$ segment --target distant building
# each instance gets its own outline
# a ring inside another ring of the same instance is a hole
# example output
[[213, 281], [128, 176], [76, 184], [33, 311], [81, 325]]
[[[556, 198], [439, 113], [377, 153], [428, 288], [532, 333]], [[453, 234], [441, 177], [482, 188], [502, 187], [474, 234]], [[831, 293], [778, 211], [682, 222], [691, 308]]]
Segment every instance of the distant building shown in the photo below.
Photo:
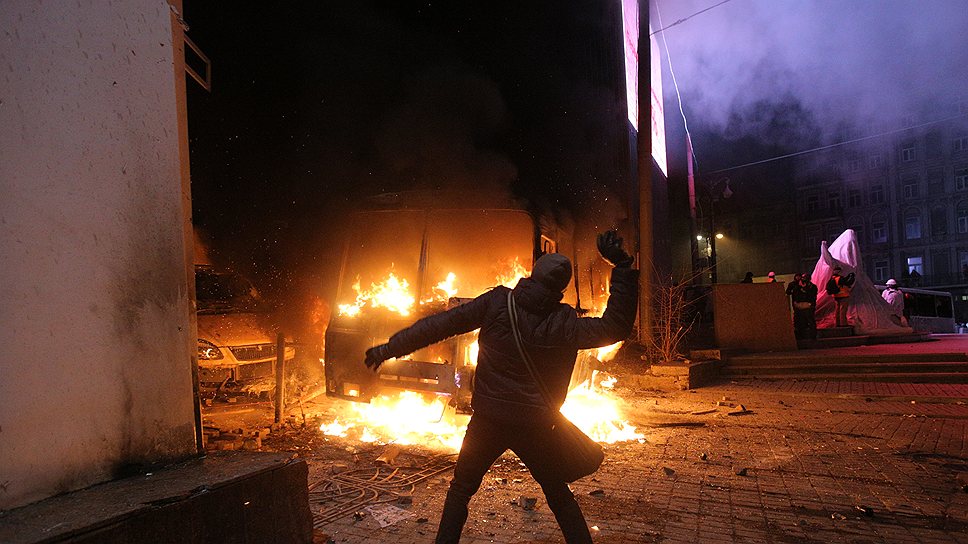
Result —
[[849, 134], [843, 140], [851, 143], [798, 157], [793, 168], [796, 202], [797, 251], [801, 270], [811, 270], [818, 258], [821, 240], [831, 241], [847, 228], [855, 230], [861, 245], [865, 271], [878, 284], [895, 277], [902, 286], [920, 287], [953, 292], [957, 322], [968, 321], [968, 266], [968, 101], [961, 100], [920, 117], [906, 116], [895, 126], [872, 131], [875, 136]]

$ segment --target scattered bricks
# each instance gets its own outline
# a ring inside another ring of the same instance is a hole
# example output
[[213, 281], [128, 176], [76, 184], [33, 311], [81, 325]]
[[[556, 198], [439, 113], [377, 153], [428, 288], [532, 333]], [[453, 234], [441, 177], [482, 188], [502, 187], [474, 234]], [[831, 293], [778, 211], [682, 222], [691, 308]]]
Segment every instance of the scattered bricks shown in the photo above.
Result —
[[744, 467], [743, 468], [735, 469], [734, 471], [735, 475], [744, 477], [748, 475], [748, 468]]
[[516, 478], [512, 480], [512, 483], [515, 484], [522, 483], [524, 479]]
[[690, 414], [695, 415], [704, 415], [717, 412], [719, 410], [715, 409], [707, 409], [709, 410], [704, 410], [694, 411]]
[[358, 512], [354, 512], [353, 517], [355, 521], [360, 521], [365, 517], [366, 513], [363, 511], [356, 511]]
[[597, 489], [588, 493], [590, 496], [601, 497], [605, 495], [605, 493], [603, 489]]
[[261, 449], [262, 445], [261, 438], [250, 438], [252, 437], [244, 439], [242, 446], [242, 449], [249, 451], [255, 451]]
[[420, 517], [416, 519], [416, 523], [421, 523], [419, 524], [426, 523], [430, 520], [428, 518], [424, 517]]
[[496, 477], [498, 478], [494, 478], [494, 481], [499, 484], [507, 484], [507, 479], [503, 477]]
[[831, 514], [831, 519], [839, 520], [843, 520], [847, 519], [846, 517], [839, 513], [835, 513]]
[[408, 492], [402, 492], [398, 494], [396, 502], [400, 505], [409, 505], [413, 503], [413, 498], [412, 493]]
[[857, 510], [867, 517], [872, 517], [874, 516], [874, 512], [873, 508], [866, 506], [855, 505], [855, 509]]
[[517, 505], [524, 509], [528, 511], [532, 511], [536, 509], [538, 499], [536, 497], [532, 497], [520, 496], [517, 500]]
[[663, 470], [667, 477], [668, 476], [673, 476], [677, 473], [674, 469], [667, 467], [663, 467]]

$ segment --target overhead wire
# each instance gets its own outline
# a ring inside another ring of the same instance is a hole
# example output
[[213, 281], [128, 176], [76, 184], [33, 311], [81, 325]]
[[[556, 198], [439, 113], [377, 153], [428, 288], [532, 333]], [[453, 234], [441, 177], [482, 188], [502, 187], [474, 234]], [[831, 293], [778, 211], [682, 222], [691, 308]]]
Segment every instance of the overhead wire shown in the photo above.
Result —
[[[684, 129], [687, 136], [691, 141], [691, 136], [688, 125], [687, 119], [683, 109], [682, 100], [669, 48], [664, 33], [662, 35], [663, 45], [665, 52], [676, 94], [678, 107], [681, 116], [683, 120]], [[655, 4], [656, 13], [660, 27], [663, 24], [658, 1], [656, 1]], [[650, 36], [655, 34], [654, 31]]]
[[[684, 18], [678, 20], [670, 24], [669, 26], [661, 28], [651, 33], [650, 37], [669, 28], [679, 25], [694, 17], [731, 1], [732, 0], [723, 0], [716, 4], [694, 13]], [[661, 20], [660, 23], [661, 26]]]
[[833, 148], [849, 144], [882, 137], [953, 120], [968, 116], [968, 112], [923, 123], [904, 127], [871, 135], [826, 145], [773, 157], [713, 171], [709, 173], [711, 175], [726, 172], [784, 159]]

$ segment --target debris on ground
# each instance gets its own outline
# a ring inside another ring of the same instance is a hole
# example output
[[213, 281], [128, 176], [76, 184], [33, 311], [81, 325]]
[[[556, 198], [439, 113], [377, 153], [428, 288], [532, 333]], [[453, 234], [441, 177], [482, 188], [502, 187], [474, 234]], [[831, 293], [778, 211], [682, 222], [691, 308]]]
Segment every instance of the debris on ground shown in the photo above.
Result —
[[733, 416], [745, 415], [754, 413], [753, 411], [746, 408], [743, 404], [739, 404], [735, 409], [728, 412], [728, 415]]
[[873, 508], [866, 506], [857, 505], [856, 504], [855, 509], [862, 513], [866, 516], [868, 517], [872, 517], [874, 516], [874, 512]]
[[832, 515], [831, 513], [831, 518], [837, 520], [843, 520], [847, 519], [846, 517], [839, 513], [833, 513]]
[[667, 467], [663, 467], [664, 472], [667, 476], [671, 476], [675, 475], [676, 471], [674, 469]]
[[718, 410], [714, 408], [713, 409], [701, 410], [691, 412], [692, 415], [704, 415], [714, 413], [716, 413]]
[[386, 527], [408, 518], [413, 517], [413, 514], [401, 508], [388, 504], [377, 504], [365, 507], [365, 509], [379, 524], [382, 529]]
[[521, 495], [516, 501], [512, 501], [525, 510], [535, 510], [537, 503], [538, 499], [535, 497], [528, 497]]
[[708, 457], [707, 453], [704, 452], [699, 455], [700, 460], [706, 461], [708, 458]]
[[735, 470], [735, 475], [740, 476], [744, 476], [744, 477], [748, 475], [748, 468], [744, 467]]
[[591, 496], [597, 496], [599, 497], [604, 496], [605, 492], [603, 489], [596, 489], [587, 493]]

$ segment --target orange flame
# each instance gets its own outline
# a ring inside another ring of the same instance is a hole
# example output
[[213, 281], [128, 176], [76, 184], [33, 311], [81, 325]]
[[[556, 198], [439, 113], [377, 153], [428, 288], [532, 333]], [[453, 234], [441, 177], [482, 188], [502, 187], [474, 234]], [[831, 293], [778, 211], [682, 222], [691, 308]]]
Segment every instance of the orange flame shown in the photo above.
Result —
[[[453, 451], [459, 451], [469, 416], [458, 415], [447, 407], [446, 397], [435, 397], [429, 400], [425, 395], [411, 391], [401, 391], [395, 396], [384, 395], [375, 398], [368, 404], [349, 402], [342, 403], [340, 414], [330, 423], [320, 425], [323, 435], [354, 438], [362, 442], [417, 444]], [[571, 391], [561, 409], [563, 414], [596, 441], [609, 444], [644, 439], [644, 435], [622, 418], [623, 401], [609, 389], [615, 384], [615, 378], [604, 375], [596, 377]], [[599, 386], [593, 387], [589, 384], [597, 382]]]
[[512, 260], [506, 260], [501, 263], [503, 270], [499, 271], [496, 278], [496, 283], [510, 288], [514, 288], [520, 279], [529, 276], [530, 271], [520, 263], [517, 256]]

